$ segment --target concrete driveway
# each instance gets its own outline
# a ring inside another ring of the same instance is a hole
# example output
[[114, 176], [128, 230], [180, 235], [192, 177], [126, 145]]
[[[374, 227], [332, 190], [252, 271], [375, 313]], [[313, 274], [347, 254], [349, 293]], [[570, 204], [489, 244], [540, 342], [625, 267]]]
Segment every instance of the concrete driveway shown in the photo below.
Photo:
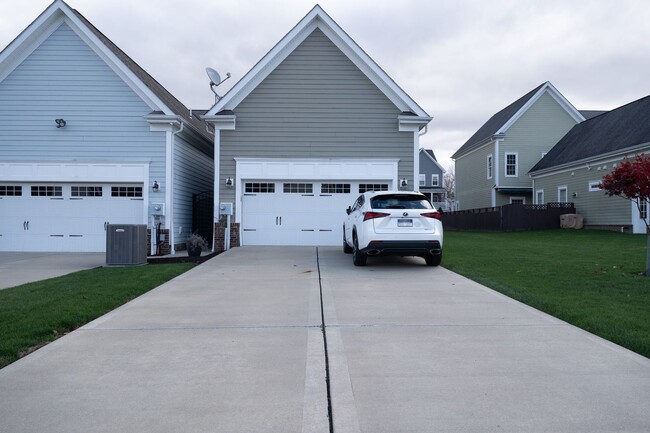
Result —
[[[335, 432], [639, 432], [650, 432], [650, 360], [633, 353], [516, 302], [446, 270], [426, 267], [420, 259], [369, 260], [368, 268], [353, 268], [351, 258], [334, 248], [241, 248], [230, 250], [0, 371], [0, 432], [124, 432], [330, 432], [328, 412]], [[326, 341], [320, 327], [324, 318]], [[328, 388], [332, 403], [328, 409]]]
[[22, 252], [0, 252], [0, 289], [8, 288], [27, 283], [56, 277], [81, 270], [104, 266], [106, 262], [106, 253], [74, 253]]

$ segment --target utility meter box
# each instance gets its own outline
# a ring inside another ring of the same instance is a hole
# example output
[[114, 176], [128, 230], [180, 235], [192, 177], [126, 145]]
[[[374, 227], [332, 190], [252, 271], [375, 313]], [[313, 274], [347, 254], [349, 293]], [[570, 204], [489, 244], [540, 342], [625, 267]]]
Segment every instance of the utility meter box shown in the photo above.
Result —
[[139, 265], [147, 263], [147, 225], [125, 224], [107, 224], [106, 265]]
[[163, 203], [150, 203], [149, 206], [149, 211], [151, 215], [156, 216], [164, 216], [165, 214], [165, 204]]
[[232, 215], [233, 213], [233, 203], [229, 202], [221, 202], [219, 208], [219, 215]]

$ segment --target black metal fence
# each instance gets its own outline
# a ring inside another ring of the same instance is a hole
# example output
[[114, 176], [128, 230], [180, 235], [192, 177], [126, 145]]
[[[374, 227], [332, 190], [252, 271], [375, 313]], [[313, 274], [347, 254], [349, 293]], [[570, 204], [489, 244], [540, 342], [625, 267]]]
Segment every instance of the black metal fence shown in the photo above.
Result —
[[207, 240], [210, 246], [212, 245], [213, 229], [214, 220], [213, 213], [214, 206], [213, 199], [213, 191], [208, 191], [201, 193], [193, 194], [192, 223], [192, 232], [197, 233]]
[[499, 207], [483, 208], [450, 212], [444, 213], [442, 217], [443, 226], [445, 229], [465, 231], [516, 231], [560, 228], [560, 215], [576, 213], [574, 203], [548, 203], [544, 205], [534, 205], [514, 204], [504, 205]]

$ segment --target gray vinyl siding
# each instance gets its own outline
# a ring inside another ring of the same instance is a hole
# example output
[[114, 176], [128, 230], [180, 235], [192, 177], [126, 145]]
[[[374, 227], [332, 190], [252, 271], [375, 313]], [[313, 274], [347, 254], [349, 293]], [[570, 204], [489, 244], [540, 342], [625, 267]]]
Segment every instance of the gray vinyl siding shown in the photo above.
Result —
[[[541, 159], [542, 154], [549, 151], [576, 123], [570, 115], [559, 105], [555, 99], [546, 92], [507, 130], [504, 138], [500, 143], [499, 153], [500, 187], [531, 187], [532, 182], [528, 174], [529, 170]], [[518, 177], [506, 177], [506, 153], [517, 153]]]
[[[495, 146], [492, 142], [475, 151], [456, 159], [455, 164], [456, 186], [456, 197], [459, 203], [459, 210], [489, 207], [492, 206], [491, 192], [496, 181], [494, 163], [495, 165]], [[493, 154], [493, 175], [490, 180], [487, 176], [487, 155]]]
[[192, 202], [193, 194], [213, 190], [214, 170], [213, 159], [195, 148], [182, 136], [176, 138], [174, 150], [174, 221], [175, 244], [183, 244], [187, 237], [192, 231]]
[[[432, 182], [432, 175], [437, 174], [439, 178], [439, 183], [438, 188], [441, 188], [443, 183], [443, 173], [439, 166], [434, 163], [428, 156], [421, 152], [419, 159], [419, 173], [425, 175], [425, 185], [419, 187], [429, 188], [433, 187]], [[418, 179], [418, 186], [419, 184], [419, 177]]]
[[[413, 178], [413, 133], [399, 132], [397, 118], [401, 111], [319, 30], [315, 30], [255, 89], [234, 110], [236, 117], [236, 131], [221, 131], [221, 153], [220, 178], [235, 177], [235, 157], [284, 158], [386, 158], [399, 159], [399, 177]], [[234, 201], [234, 190], [221, 187], [221, 201]]]
[[[150, 132], [148, 122], [143, 118], [152, 110], [104, 62], [101, 58], [80, 39], [67, 24], [62, 24], [49, 37], [0, 83], [0, 160], [50, 160], [125, 161], [150, 162], [150, 177], [165, 184], [165, 132]], [[63, 128], [57, 129], [55, 123], [56, 118], [64, 118], [68, 124]]]
[[[535, 191], [544, 189], [544, 202], [558, 202], [558, 187], [566, 184], [568, 201], [574, 203], [577, 212], [583, 216], [585, 225], [598, 226], [602, 225], [625, 226], [630, 225], [632, 221], [631, 202], [623, 198], [607, 196], [604, 191], [589, 191], [589, 181], [601, 181], [603, 176], [612, 170], [612, 163], [596, 162], [590, 164], [590, 171], [584, 164], [553, 174], [541, 177], [535, 177]], [[578, 197], [572, 197], [575, 192]]]

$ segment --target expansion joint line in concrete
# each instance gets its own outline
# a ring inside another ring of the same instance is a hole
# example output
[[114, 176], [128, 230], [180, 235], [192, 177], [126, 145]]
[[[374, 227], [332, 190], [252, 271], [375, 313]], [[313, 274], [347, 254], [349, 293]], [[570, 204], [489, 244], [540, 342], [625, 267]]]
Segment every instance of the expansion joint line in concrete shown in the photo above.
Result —
[[334, 433], [334, 427], [332, 413], [333, 415], [331, 397], [330, 374], [328, 350], [326, 328], [324, 313], [323, 296], [323, 292], [321, 274], [319, 255], [319, 251], [317, 246], [316, 253], [320, 299], [321, 321], [321, 327], [323, 338], [325, 361], [325, 371], [327, 395], [328, 409], [329, 432]]

